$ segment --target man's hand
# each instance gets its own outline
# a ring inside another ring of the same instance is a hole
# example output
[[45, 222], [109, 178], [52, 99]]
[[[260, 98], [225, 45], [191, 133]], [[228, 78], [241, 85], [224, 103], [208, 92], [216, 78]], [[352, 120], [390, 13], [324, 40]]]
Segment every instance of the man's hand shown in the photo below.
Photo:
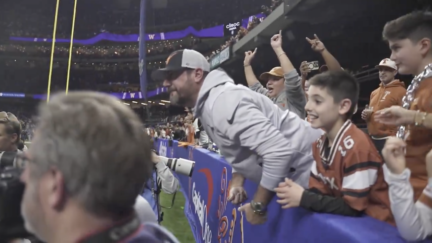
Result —
[[373, 109], [364, 109], [361, 114], [361, 118], [366, 121], [369, 120], [370, 117], [373, 111], [371, 110]]
[[300, 69], [301, 75], [303, 78], [307, 78], [308, 74], [308, 73], [312, 72], [311, 71], [308, 66], [307, 63], [307, 61], [303, 61], [301, 64]]
[[278, 34], [273, 35], [271, 39], [271, 45], [274, 50], [281, 48], [282, 48], [282, 40], [281, 29]]
[[160, 158], [159, 157], [156, 153], [152, 151], [152, 161], [155, 165], [156, 164], [160, 162]]
[[246, 204], [238, 208], [238, 211], [243, 212], [245, 213], [247, 221], [251, 224], [254, 225], [262, 224], [266, 222], [267, 218], [267, 215], [265, 214], [261, 215], [256, 213], [255, 214], [249, 202]]
[[416, 112], [405, 109], [400, 106], [392, 106], [392, 107], [384, 109], [379, 111], [375, 114], [374, 118], [377, 122], [389, 125], [406, 125], [413, 124], [414, 122]]
[[277, 194], [276, 194], [280, 199], [276, 201], [280, 204], [282, 204], [282, 209], [286, 209], [299, 206], [304, 190], [304, 188], [299, 185], [291, 180], [285, 177], [285, 181], [280, 183], [278, 187], [274, 189]]
[[311, 45], [312, 50], [316, 51], [317, 52], [322, 52], [326, 49], [324, 45], [320, 40], [316, 34], [314, 34], [315, 39], [309, 39], [307, 36], [306, 39]]
[[401, 139], [395, 137], [392, 137], [388, 138], [382, 151], [383, 156], [388, 169], [394, 174], [401, 174], [404, 170], [406, 168], [405, 149], [406, 145], [404, 141]]
[[257, 49], [256, 47], [253, 52], [251, 51], [249, 51], [245, 52], [244, 66], [250, 65], [251, 60], [253, 59], [256, 53]]
[[229, 192], [227, 200], [234, 204], [239, 204], [243, 202], [247, 199], [247, 194], [243, 186], [245, 178], [241, 174], [237, 173], [234, 173], [233, 172], [231, 181], [229, 187]]
[[239, 204], [243, 202], [247, 199], [247, 194], [243, 186], [238, 186], [234, 187], [231, 187], [229, 191], [229, 195], [227, 199], [229, 201], [234, 204]]

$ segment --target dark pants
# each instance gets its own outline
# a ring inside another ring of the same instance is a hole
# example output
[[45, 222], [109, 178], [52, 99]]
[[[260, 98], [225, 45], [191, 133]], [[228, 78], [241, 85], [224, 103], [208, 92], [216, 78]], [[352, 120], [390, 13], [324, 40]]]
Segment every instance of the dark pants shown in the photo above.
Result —
[[376, 148], [381, 156], [382, 156], [382, 150], [384, 147], [386, 140], [387, 139], [375, 139], [371, 137], [372, 140]]

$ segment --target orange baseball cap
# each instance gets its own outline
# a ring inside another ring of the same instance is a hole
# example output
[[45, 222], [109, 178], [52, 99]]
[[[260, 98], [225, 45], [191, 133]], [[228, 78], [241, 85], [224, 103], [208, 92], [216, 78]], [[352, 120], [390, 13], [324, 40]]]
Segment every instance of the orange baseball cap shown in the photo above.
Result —
[[262, 73], [259, 77], [260, 80], [264, 81], [268, 81], [271, 75], [272, 76], [282, 78], [284, 77], [284, 73], [282, 68], [280, 67], [275, 67], [268, 72], [266, 72]]

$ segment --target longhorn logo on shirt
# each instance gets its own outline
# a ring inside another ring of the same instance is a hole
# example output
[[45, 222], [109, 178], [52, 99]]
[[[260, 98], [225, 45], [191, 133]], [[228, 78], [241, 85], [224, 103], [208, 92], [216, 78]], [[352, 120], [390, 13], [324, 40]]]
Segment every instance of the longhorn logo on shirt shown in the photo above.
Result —
[[388, 91], [385, 91], [384, 95], [383, 96], [380, 101], [381, 102], [385, 101], [386, 96], [387, 96], [392, 92]]

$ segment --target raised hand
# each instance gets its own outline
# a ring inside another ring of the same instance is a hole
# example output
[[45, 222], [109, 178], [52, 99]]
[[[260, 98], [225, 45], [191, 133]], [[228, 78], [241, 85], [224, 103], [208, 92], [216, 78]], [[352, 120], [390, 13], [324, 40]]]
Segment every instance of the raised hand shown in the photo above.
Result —
[[394, 174], [400, 174], [404, 171], [406, 167], [405, 150], [406, 145], [404, 141], [401, 139], [395, 137], [392, 137], [388, 138], [382, 151], [383, 156], [388, 169]]
[[271, 39], [271, 45], [273, 49], [281, 48], [282, 46], [282, 37], [281, 32], [282, 34], [281, 29], [278, 34], [273, 35]]
[[307, 63], [307, 61], [303, 61], [301, 64], [300, 68], [300, 72], [302, 77], [307, 78], [308, 74], [308, 73], [312, 72], [311, 71], [308, 66]]
[[247, 66], [245, 65], [250, 65], [251, 60], [253, 59], [256, 53], [257, 49], [256, 47], [253, 52], [251, 51], [249, 51], [245, 52], [245, 54], [244, 65]]
[[314, 39], [309, 39], [307, 36], [306, 39], [311, 45], [312, 50], [316, 51], [317, 52], [321, 52], [325, 50], [326, 49], [323, 43], [315, 33], [314, 35]]

